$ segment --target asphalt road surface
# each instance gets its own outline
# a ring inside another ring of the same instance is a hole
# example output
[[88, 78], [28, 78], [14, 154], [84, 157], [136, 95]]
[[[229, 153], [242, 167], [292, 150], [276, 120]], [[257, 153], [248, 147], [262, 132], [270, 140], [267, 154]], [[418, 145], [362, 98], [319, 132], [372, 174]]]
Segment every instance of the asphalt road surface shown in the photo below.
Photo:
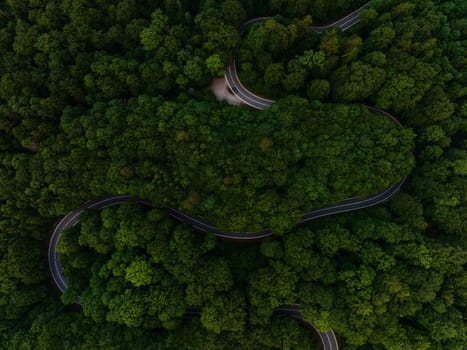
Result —
[[290, 317], [299, 320], [305, 324], [309, 328], [315, 330], [318, 334], [325, 350], [338, 350], [339, 348], [337, 340], [335, 333], [331, 330], [326, 332], [322, 332], [316, 328], [316, 326], [308, 320], [304, 319], [301, 314], [299, 304], [286, 304], [280, 306], [274, 310], [274, 314], [279, 317]]
[[356, 24], [360, 21], [360, 12], [370, 5], [374, 1], [370, 1], [356, 10], [344, 17], [338, 20], [326, 25], [322, 26], [312, 26], [311, 28], [320, 33], [321, 33], [330, 28], [336, 27], [343, 31], [348, 29]]

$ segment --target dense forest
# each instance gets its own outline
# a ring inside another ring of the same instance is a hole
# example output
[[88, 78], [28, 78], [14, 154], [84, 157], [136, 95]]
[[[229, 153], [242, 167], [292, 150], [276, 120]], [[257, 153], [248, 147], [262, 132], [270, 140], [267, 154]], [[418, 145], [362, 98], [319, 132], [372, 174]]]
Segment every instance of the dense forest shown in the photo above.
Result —
[[[467, 3], [463, 0], [377, 0], [361, 13], [361, 22], [344, 32], [332, 28], [319, 35], [309, 27], [334, 20], [363, 5], [367, 1], [283, 0], [266, 1], [226, 0], [102, 1], [72, 0], [9, 0], [0, 3], [0, 316], [0, 349], [308, 349], [317, 347], [316, 334], [294, 320], [272, 316], [274, 308], [285, 303], [300, 303], [303, 315], [323, 331], [334, 329], [342, 349], [464, 349], [466, 336], [467, 282], [466, 264], [467, 86]], [[148, 209], [131, 203], [84, 214], [78, 226], [64, 232], [59, 249], [70, 288], [60, 297], [48, 273], [47, 248], [51, 232], [59, 219], [91, 198], [124, 193], [150, 200], [156, 208]], [[241, 81], [255, 93], [280, 100], [267, 110], [259, 111], [218, 102], [207, 87], [213, 78], [221, 76], [238, 46], [237, 64]], [[202, 217], [224, 230], [256, 231], [270, 226], [275, 234], [266, 240], [245, 246], [224, 242], [169, 218], [164, 209], [169, 206]], [[298, 227], [294, 226], [304, 212], [353, 197], [366, 198], [401, 180], [409, 175], [400, 192], [384, 205], [325, 218]], [[405, 128], [400, 129], [384, 116], [367, 111], [368, 104], [396, 115]], [[259, 16], [275, 17], [249, 27], [242, 36], [239, 30], [246, 20]], [[182, 319], [186, 306], [202, 307], [200, 319]], [[71, 305], [79, 294], [83, 306]]]
[[[166, 329], [170, 332], [164, 334], [168, 343], [173, 341], [170, 330], [175, 334], [188, 323], [183, 317], [187, 307], [197, 305], [202, 311], [199, 321], [191, 320], [190, 332], [211, 332], [212, 341], [218, 344], [211, 348], [281, 348], [284, 343], [291, 349], [307, 349], [313, 346], [313, 339], [307, 331], [297, 323], [271, 317], [277, 302], [269, 303], [266, 310], [254, 296], [259, 285], [248, 279], [248, 275], [256, 276], [268, 268], [267, 258], [260, 254], [260, 245], [237, 246], [227, 243], [217, 242], [214, 235], [194, 233], [190, 226], [176, 223], [163, 211], [145, 208], [133, 203], [128, 203], [117, 207], [111, 207], [98, 211], [88, 211], [82, 216], [81, 224], [65, 232], [60, 241], [59, 250], [66, 275], [71, 277], [68, 282], [69, 287], [61, 298], [66, 303], [72, 303], [79, 294], [84, 314], [99, 323], [106, 321], [146, 329]], [[278, 301], [287, 300], [293, 296], [289, 291], [284, 290]], [[221, 347], [226, 332], [233, 334], [231, 341]], [[184, 348], [190, 342], [177, 340], [182, 343], [173, 348]], [[255, 331], [248, 332], [248, 318]], [[271, 330], [277, 334], [277, 338], [269, 339]], [[199, 349], [205, 349], [204, 341], [199, 344]]]
[[[127, 102], [125, 106], [101, 103], [94, 105], [86, 115], [77, 115], [70, 111], [60, 119], [62, 131], [42, 142], [40, 151], [28, 167], [31, 176], [44, 179], [48, 188], [27, 186], [49, 215], [60, 215], [55, 206], [65, 207], [70, 202], [79, 205], [77, 193], [99, 195], [117, 193], [127, 193], [150, 200], [159, 207], [172, 206], [189, 213], [201, 215], [224, 230], [243, 231], [256, 231], [270, 226], [277, 234], [293, 227], [305, 211], [354, 196], [364, 197], [379, 192], [408, 174], [413, 164], [413, 133], [408, 129], [400, 130], [384, 116], [368, 112], [365, 107], [348, 105], [319, 105], [313, 110], [307, 100], [293, 98], [285, 99], [270, 109], [260, 112], [223, 106], [212, 101], [177, 103], [144, 96]], [[50, 196], [57, 197], [56, 201], [50, 201]], [[55, 177], [59, 167], [60, 177]]]

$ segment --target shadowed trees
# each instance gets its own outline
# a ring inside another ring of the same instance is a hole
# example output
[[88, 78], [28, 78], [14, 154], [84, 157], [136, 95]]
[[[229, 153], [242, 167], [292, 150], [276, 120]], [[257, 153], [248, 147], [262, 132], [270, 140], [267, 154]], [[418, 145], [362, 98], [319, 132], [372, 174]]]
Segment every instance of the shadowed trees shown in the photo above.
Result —
[[[331, 21], [362, 5], [363, 1], [150, 1], [33, 1], [11, 0], [0, 2], [0, 293], [0, 348], [10, 349], [194, 349], [310, 348], [309, 333], [292, 320], [272, 318], [272, 308], [286, 302], [301, 303], [304, 316], [323, 330], [335, 329], [343, 349], [463, 349], [465, 341], [465, 230], [466, 120], [465, 41], [467, 11], [464, 0], [436, 0], [378, 1], [362, 12], [359, 24], [342, 33], [333, 28], [318, 36], [308, 26]], [[60, 248], [70, 288], [59, 300], [47, 270], [47, 239], [56, 221], [88, 200], [118, 192], [152, 200], [158, 208], [144, 212], [138, 207], [115, 208], [83, 216], [82, 224], [63, 235]], [[247, 19], [266, 15], [277, 16], [244, 32], [237, 63], [243, 83], [257, 93], [283, 100], [263, 112], [219, 104], [206, 88], [212, 77], [221, 75], [240, 39], [239, 26]], [[167, 218], [162, 209], [170, 205], [202, 217], [226, 230], [258, 230], [269, 226], [280, 236], [247, 248], [217, 242]], [[321, 219], [294, 230], [294, 225], [303, 212], [352, 196], [365, 197], [396, 182], [411, 172], [401, 192], [383, 206]], [[378, 106], [397, 116], [406, 129], [400, 131], [383, 116], [369, 114], [363, 104]], [[205, 310], [199, 321], [181, 319], [186, 306], [200, 304]], [[84, 312], [69, 305], [78, 293], [83, 297]]]

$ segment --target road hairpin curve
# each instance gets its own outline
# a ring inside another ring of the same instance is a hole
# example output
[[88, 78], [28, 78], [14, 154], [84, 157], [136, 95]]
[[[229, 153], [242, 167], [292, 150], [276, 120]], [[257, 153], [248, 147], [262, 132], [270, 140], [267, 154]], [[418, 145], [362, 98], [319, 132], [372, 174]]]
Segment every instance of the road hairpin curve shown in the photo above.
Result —
[[[77, 209], [70, 212], [62, 218], [54, 228], [49, 244], [48, 255], [49, 268], [55, 284], [61, 292], [65, 292], [68, 287], [68, 283], [64, 274], [63, 268], [59, 260], [59, 255], [57, 252], [57, 246], [60, 240], [62, 231], [78, 225], [80, 217], [86, 209], [91, 209], [98, 210], [132, 201], [145, 206], [155, 207], [150, 201], [135, 198], [127, 194], [122, 195], [112, 195], [93, 200], [84, 204]], [[306, 325], [317, 332], [325, 350], [339, 350], [336, 336], [332, 330], [327, 332], [322, 332], [315, 327], [313, 323], [303, 318], [298, 304], [285, 304], [278, 307], [274, 310], [274, 316], [279, 317], [290, 317], [302, 321]], [[183, 317], [187, 319], [199, 318], [201, 315], [201, 308], [197, 307], [188, 307], [185, 311]], [[75, 304], [81, 305], [80, 295], [75, 298]], [[172, 217], [180, 220], [177, 216]]]
[[[64, 216], [54, 228], [49, 244], [48, 255], [49, 268], [54, 281], [61, 292], [65, 291], [68, 287], [56, 248], [60, 239], [62, 231], [78, 224], [81, 214], [88, 209], [101, 209], [133, 200], [137, 203], [146, 206], [155, 207], [150, 201], [134, 198], [127, 194], [122, 195], [112, 195], [87, 202], [77, 209]], [[335, 205], [327, 206], [305, 213], [297, 224], [302, 224], [321, 217], [352, 211], [373, 206], [388, 200], [398, 191], [406, 179], [405, 176], [401, 181], [391, 186], [378, 194], [370, 196], [362, 200], [358, 198], [349, 198]], [[176, 220], [190, 223], [194, 229], [204, 232], [213, 232], [218, 238], [239, 241], [253, 241], [260, 240], [272, 235], [272, 231], [267, 228], [259, 232], [225, 232], [208, 223], [202, 219], [188, 215], [174, 208], [167, 208], [168, 214]], [[258, 96], [247, 89], [241, 83], [237, 73], [236, 60], [237, 47], [233, 54], [232, 60], [226, 69], [224, 75], [228, 86], [234, 95], [247, 105], [253, 108], [261, 110], [270, 107], [275, 101]], [[308, 326], [316, 330], [319, 335], [325, 350], [338, 350], [339, 346], [334, 331], [320, 332], [310, 321], [303, 319], [299, 304], [287, 304], [277, 307], [274, 311], [274, 315], [278, 317], [291, 317], [302, 321]], [[360, 21], [360, 13], [372, 3], [371, 1], [344, 17], [330, 24], [323, 26], [311, 26], [316, 32], [321, 33], [333, 26], [345, 31]], [[375, 107], [366, 106], [370, 112], [383, 115], [395, 123], [398, 128], [402, 128], [401, 123], [391, 114]], [[244, 23], [240, 29], [241, 37], [245, 34], [248, 26], [267, 20], [272, 17], [258, 17]], [[198, 318], [201, 314], [201, 309], [197, 307], [187, 307], [183, 318]], [[80, 304], [79, 295], [74, 302]]]

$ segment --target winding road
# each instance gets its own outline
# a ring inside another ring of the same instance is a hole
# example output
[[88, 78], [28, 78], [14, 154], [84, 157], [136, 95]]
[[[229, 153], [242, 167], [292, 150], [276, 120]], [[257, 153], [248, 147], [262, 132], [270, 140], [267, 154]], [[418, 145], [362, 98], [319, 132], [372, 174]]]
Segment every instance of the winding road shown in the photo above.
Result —
[[[237, 73], [236, 64], [236, 55], [239, 47], [237, 46], [233, 54], [231, 62], [224, 72], [224, 76], [228, 86], [232, 93], [240, 100], [247, 105], [256, 109], [264, 109], [270, 107], [275, 101], [255, 95], [242, 85]], [[338, 20], [323, 26], [311, 26], [311, 29], [319, 33], [322, 33], [330, 28], [338, 28], [343, 31], [348, 29], [356, 24], [360, 21], [360, 13], [365, 9], [372, 4], [372, 0], [346, 16]], [[254, 24], [262, 22], [268, 19], [271, 19], [275, 17], [258, 17], [245, 22], [240, 29], [240, 35], [243, 36], [246, 32], [248, 27]]]
[[[48, 255], [49, 268], [55, 284], [61, 292], [64, 292], [68, 287], [66, 279], [63, 273], [63, 269], [58, 257], [57, 246], [63, 230], [68, 229], [79, 223], [79, 219], [83, 212], [88, 209], [102, 209], [111, 206], [120, 204], [133, 199], [130, 195], [113, 195], [101, 198], [87, 202], [77, 209], [69, 213], [62, 218], [55, 227], [49, 242]], [[148, 201], [135, 199], [138, 203], [153, 206]]]
[[[322, 217], [353, 211], [366, 208], [377, 205], [386, 201], [396, 194], [405, 181], [407, 177], [404, 177], [401, 181], [392, 185], [381, 192], [363, 199], [357, 197], [349, 198], [337, 204], [316, 209], [303, 214], [297, 225], [303, 224]], [[175, 208], [167, 208], [169, 215], [178, 220], [190, 223], [196, 229], [202, 232], [213, 232], [218, 238], [239, 241], [252, 241], [259, 240], [272, 235], [271, 229], [267, 228], [257, 232], [238, 232], [232, 231], [228, 232], [220, 230], [216, 227], [203, 219], [186, 214]], [[398, 128], [402, 128], [402, 124], [392, 115], [378, 108], [367, 106], [368, 110], [373, 113], [386, 117], [395, 124]]]
[[[106, 197], [87, 202], [76, 210], [69, 213], [60, 220], [53, 231], [49, 245], [48, 255], [50, 272], [57, 287], [63, 292], [68, 288], [56, 248], [62, 231], [76, 225], [79, 221], [80, 215], [87, 209], [101, 209], [111, 206], [120, 204], [133, 199], [139, 204], [154, 207], [150, 201], [133, 198], [129, 195], [112, 195]], [[376, 205], [388, 200], [400, 189], [406, 178], [379, 193], [362, 200], [358, 198], [349, 198], [335, 205], [324, 207], [305, 213], [297, 224], [302, 224], [321, 217], [352, 211]], [[259, 232], [224, 232], [202, 219], [188, 215], [174, 208], [167, 208], [168, 214], [177, 220], [190, 223], [196, 229], [203, 232], [213, 232], [218, 238], [239, 241], [249, 241], [262, 239], [272, 234], [271, 229], [265, 229]], [[235, 57], [236, 49], [231, 62], [225, 71], [225, 78], [230, 89], [240, 100], [249, 106], [258, 109], [264, 109], [270, 107], [275, 101], [255, 95], [242, 85], [237, 74]], [[274, 315], [281, 317], [290, 317], [298, 319], [314, 329], [319, 335], [325, 350], [338, 350], [339, 346], [334, 331], [320, 332], [310, 321], [303, 319], [300, 310], [300, 304], [288, 304], [280, 306], [274, 310]], [[320, 33], [331, 27], [336, 27], [344, 31], [360, 21], [360, 12], [371, 4], [371, 1], [343, 18], [324, 26], [315, 26], [311, 28]], [[397, 127], [402, 128], [401, 123], [392, 115], [382, 110], [367, 106], [371, 112], [380, 114], [388, 118], [395, 123]], [[199, 318], [202, 310], [196, 307], [188, 307], [184, 315], [185, 318]], [[271, 17], [259, 17], [245, 23], [240, 30], [242, 36], [249, 25], [263, 21]], [[76, 303], [81, 302], [77, 296]]]
[[335, 334], [332, 330], [325, 332], [318, 330], [314, 324], [308, 320], [304, 319], [300, 311], [300, 304], [286, 304], [280, 306], [274, 310], [274, 315], [280, 317], [288, 317], [296, 319], [301, 321], [309, 328], [317, 332], [319, 336], [323, 346], [324, 350], [339, 350], [337, 339]]
[[[97, 210], [124, 203], [128, 201], [133, 201], [144, 206], [155, 207], [150, 201], [138, 199], [126, 194], [122, 195], [111, 195], [87, 202], [75, 210], [70, 212], [61, 219], [55, 227], [49, 242], [48, 255], [49, 269], [56, 285], [62, 293], [68, 288], [68, 284], [64, 274], [63, 268], [59, 260], [59, 255], [57, 252], [57, 247], [63, 230], [68, 229], [78, 224], [80, 217], [86, 209], [92, 209]], [[325, 350], [338, 349], [338, 345], [337, 340], [333, 331], [323, 332], [319, 331], [310, 321], [304, 319], [301, 314], [299, 304], [285, 304], [278, 307], [274, 310], [274, 315], [280, 317], [290, 317], [300, 320], [317, 332], [323, 344]], [[188, 307], [182, 317], [189, 319], [199, 318], [202, 310], [198, 307]], [[77, 296], [75, 300], [76, 304], [80, 305], [80, 296]], [[179, 219], [177, 216], [173, 218]]]

